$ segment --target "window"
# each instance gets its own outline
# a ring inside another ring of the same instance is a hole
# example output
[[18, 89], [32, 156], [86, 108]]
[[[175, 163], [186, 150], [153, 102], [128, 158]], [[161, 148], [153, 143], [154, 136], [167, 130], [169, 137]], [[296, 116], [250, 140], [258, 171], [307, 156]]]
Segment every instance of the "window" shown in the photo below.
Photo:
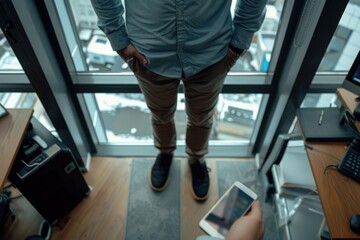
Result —
[[360, 48], [360, 6], [358, 1], [354, 0], [350, 0], [344, 12], [334, 35], [328, 47], [321, 63], [318, 70], [319, 72], [324, 71], [343, 71], [347, 72], [350, 68], [352, 63], [356, 56]]
[[[63, 51], [73, 65], [70, 69], [74, 69], [73, 80], [74, 84], [106, 84], [117, 85], [119, 93], [108, 92], [103, 93], [95, 87], [88, 93], [78, 92], [80, 97], [84, 99], [88, 116], [94, 130], [98, 142], [103, 145], [110, 144], [121, 144], [131, 141], [140, 144], [152, 143], [152, 135], [150, 115], [138, 89], [136, 80], [126, 63], [112, 50], [109, 42], [104, 34], [97, 26], [97, 17], [92, 8], [90, 0], [55, 0], [55, 9], [58, 13], [60, 29], [55, 32], [63, 32], [67, 48]], [[256, 134], [256, 124], [259, 120], [261, 105], [266, 103], [263, 99], [263, 94], [251, 93], [242, 93], [239, 86], [239, 91], [231, 94], [224, 91], [219, 102], [218, 111], [215, 118], [211, 144], [230, 143], [244, 144], [248, 146]], [[236, 64], [227, 78], [225, 83], [242, 84], [264, 84], [272, 53], [284, 3], [284, 0], [273, 0], [268, 2], [267, 9], [267, 14], [261, 29], [254, 37], [249, 51]], [[178, 139], [181, 143], [184, 138], [186, 122], [186, 114], [184, 110], [184, 104], [179, 100], [176, 115], [176, 125], [178, 129]], [[233, 12], [237, 0], [233, 0], [231, 11]], [[260, 75], [244, 75], [244, 73], [260, 73]], [[179, 99], [183, 95], [179, 94]]]
[[[92, 131], [85, 137], [93, 139], [99, 148], [105, 145], [115, 147], [132, 142], [139, 146], [148, 144], [152, 146], [152, 138], [149, 127], [150, 123], [149, 114], [145, 108], [136, 80], [126, 64], [111, 49], [105, 36], [96, 26], [96, 16], [93, 11], [89, 0], [44, 0], [43, 2], [48, 12], [58, 45], [61, 51], [55, 52], [67, 67], [66, 76], [57, 78], [55, 83], [66, 83], [69, 98], [74, 105], [74, 109], [70, 109], [70, 114], [79, 113], [80, 117], [74, 120], [73, 127], [86, 126]], [[258, 150], [272, 140], [279, 131], [278, 125], [286, 126], [288, 124], [281, 124], [286, 115], [285, 110], [292, 113], [287, 106], [293, 95], [293, 87], [300, 86], [300, 67], [306, 66], [303, 54], [312, 43], [307, 39], [313, 35], [307, 33], [310, 27], [316, 29], [318, 18], [327, 2], [314, 1], [315, 8], [310, 10], [314, 18], [304, 24], [299, 23], [307, 31], [301, 31], [302, 46], [290, 46], [290, 38], [299, 28], [298, 23], [301, 18], [305, 3], [300, 1], [269, 0], [267, 7], [267, 15], [261, 29], [256, 33], [251, 48], [243, 58], [239, 60], [226, 78], [223, 92], [219, 104], [211, 140], [213, 146], [223, 145], [240, 147], [246, 144], [248, 150], [255, 145]], [[351, 9], [359, 6], [351, 0], [347, 11], [352, 11], [341, 20], [320, 69], [341, 69], [340, 65], [346, 64], [346, 56], [351, 45], [357, 46], [353, 39], [357, 32], [346, 18], [358, 15]], [[182, 108], [180, 93], [176, 118], [179, 131], [178, 142], [182, 143], [184, 136], [183, 128], [186, 124], [186, 117]], [[35, 14], [26, 12], [28, 7], [20, 9], [24, 12], [24, 19], [28, 19]], [[43, 60], [41, 66], [53, 64], [59, 67], [56, 62]], [[60, 102], [64, 96], [56, 92], [53, 97]], [[301, 89], [301, 94], [295, 105], [302, 100], [305, 89]], [[19, 9], [22, 1], [13, 0]], [[58, 77], [55, 70], [48, 75]], [[57, 86], [53, 81], [51, 89]], [[68, 112], [62, 109], [61, 113], [68, 114]], [[48, 14], [40, 14], [44, 19]], [[41, 49], [35, 49], [35, 55]], [[128, 125], [125, 129], [120, 124]], [[236, 0], [232, 2], [233, 10]], [[32, 31], [29, 26], [26, 31]], [[282, 63], [279, 68], [277, 62]]]
[[29, 108], [34, 110], [33, 117], [37, 118], [44, 126], [56, 136], [58, 136], [42, 105], [40, 101], [35, 93], [10, 92], [3, 92], [5, 93], [0, 93], [0, 102], [4, 107], [9, 108]]
[[[93, 117], [93, 124], [97, 126], [96, 121], [102, 121], [104, 128], [104, 132], [98, 132], [98, 138], [101, 143], [122, 143], [130, 141], [148, 141], [153, 139], [150, 112], [146, 105], [142, 94], [126, 93], [96, 93], [95, 97], [98, 110], [94, 111], [100, 113]], [[237, 140], [245, 142], [249, 142], [252, 135], [262, 99], [262, 94], [221, 94], [214, 116], [214, 122], [210, 140]], [[175, 116], [178, 140], [185, 140], [186, 124], [186, 117], [184, 98], [183, 94], [178, 94], [178, 100], [177, 109]]]
[[12, 50], [12, 49], [4, 35], [1, 29], [0, 30], [0, 71], [11, 70], [22, 70], [22, 68], [17, 58]]
[[[127, 65], [117, 54], [112, 51], [110, 44], [105, 42], [101, 45], [98, 44], [98, 39], [104, 36], [103, 32], [97, 28], [97, 18], [91, 5], [90, 0], [69, 0], [69, 4], [71, 11], [70, 18], [73, 19], [73, 25], [79, 38], [82, 51], [78, 54], [85, 56], [87, 69], [93, 71], [129, 72], [130, 71]], [[271, 58], [271, 53], [273, 48], [276, 35], [284, 2], [283, 0], [270, 0], [267, 6], [267, 13], [263, 24], [259, 32], [255, 34], [251, 47], [246, 55], [238, 61], [236, 65], [232, 68], [231, 72], [266, 72]], [[65, 6], [57, 1], [58, 12], [64, 12]], [[233, 14], [237, 0], [232, 0], [231, 13]], [[66, 20], [62, 20], [64, 28], [68, 28], [69, 26]], [[75, 66], [83, 64], [74, 61]], [[61, 19], [67, 15], [60, 15]], [[74, 44], [68, 42], [69, 46]]]
[[336, 94], [312, 94], [310, 93], [306, 95], [301, 106], [303, 108], [309, 108], [316, 107], [320, 108], [331, 107], [337, 107], [337, 98]]
[[[7, 108], [32, 108], [34, 111], [33, 116], [37, 118], [39, 121], [56, 135], [54, 128], [45, 111], [40, 101], [35, 93], [27, 92], [16, 92], [16, 90], [12, 92], [0, 92], [0, 103]], [[28, 81], [23, 71], [22, 72], [22, 67], [19, 61], [0, 28], [0, 84], [4, 85], [8, 83], [18, 82], [24, 83], [28, 83]]]

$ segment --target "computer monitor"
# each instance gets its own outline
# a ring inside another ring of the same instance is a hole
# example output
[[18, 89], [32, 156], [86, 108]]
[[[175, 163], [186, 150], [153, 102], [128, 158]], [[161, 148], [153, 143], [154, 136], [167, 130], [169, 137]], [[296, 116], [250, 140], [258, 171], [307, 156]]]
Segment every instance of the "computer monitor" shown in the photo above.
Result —
[[359, 96], [360, 96], [360, 51], [359, 51], [344, 81], [342, 85], [342, 87]]

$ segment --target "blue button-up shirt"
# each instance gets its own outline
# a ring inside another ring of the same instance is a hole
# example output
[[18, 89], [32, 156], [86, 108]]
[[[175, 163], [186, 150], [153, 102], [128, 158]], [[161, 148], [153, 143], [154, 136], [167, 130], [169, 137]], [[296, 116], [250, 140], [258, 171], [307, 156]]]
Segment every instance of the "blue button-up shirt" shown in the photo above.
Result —
[[[231, 0], [125, 0], [124, 7], [121, 0], [91, 0], [94, 9], [98, 17], [98, 26], [107, 36], [114, 51], [120, 50], [132, 43], [138, 51], [144, 55], [148, 61], [147, 68], [151, 71], [160, 75], [171, 77], [191, 76], [222, 59], [226, 55], [229, 44], [241, 49], [248, 49], [254, 34], [260, 27], [264, 19], [267, 0], [238, 0], [235, 9], [234, 19], [230, 14]], [[125, 18], [123, 16], [125, 9]]]

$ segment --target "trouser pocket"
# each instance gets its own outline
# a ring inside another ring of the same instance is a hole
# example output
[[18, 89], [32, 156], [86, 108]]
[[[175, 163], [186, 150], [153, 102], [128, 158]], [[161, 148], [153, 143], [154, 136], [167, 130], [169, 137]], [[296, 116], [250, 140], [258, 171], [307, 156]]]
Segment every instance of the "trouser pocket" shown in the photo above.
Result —
[[227, 55], [228, 71], [230, 71], [230, 70], [236, 63], [239, 58], [239, 56], [235, 53], [229, 49], [228, 50]]

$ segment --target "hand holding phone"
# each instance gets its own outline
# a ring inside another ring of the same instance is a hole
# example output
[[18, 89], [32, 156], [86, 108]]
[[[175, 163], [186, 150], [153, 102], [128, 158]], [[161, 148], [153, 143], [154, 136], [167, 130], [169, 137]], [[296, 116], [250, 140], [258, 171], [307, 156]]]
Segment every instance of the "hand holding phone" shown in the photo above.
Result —
[[257, 198], [257, 194], [243, 184], [239, 182], [235, 182], [216, 203], [210, 210], [201, 220], [199, 224], [201, 228], [211, 236], [223, 238], [226, 236], [234, 222], [247, 213], [247, 212], [251, 207], [254, 202]]
[[255, 240], [259, 240], [263, 239], [264, 231], [264, 227], [262, 219], [262, 211], [260, 205], [260, 201], [256, 200], [247, 214], [234, 222], [226, 236], [226, 240], [250, 239]]

